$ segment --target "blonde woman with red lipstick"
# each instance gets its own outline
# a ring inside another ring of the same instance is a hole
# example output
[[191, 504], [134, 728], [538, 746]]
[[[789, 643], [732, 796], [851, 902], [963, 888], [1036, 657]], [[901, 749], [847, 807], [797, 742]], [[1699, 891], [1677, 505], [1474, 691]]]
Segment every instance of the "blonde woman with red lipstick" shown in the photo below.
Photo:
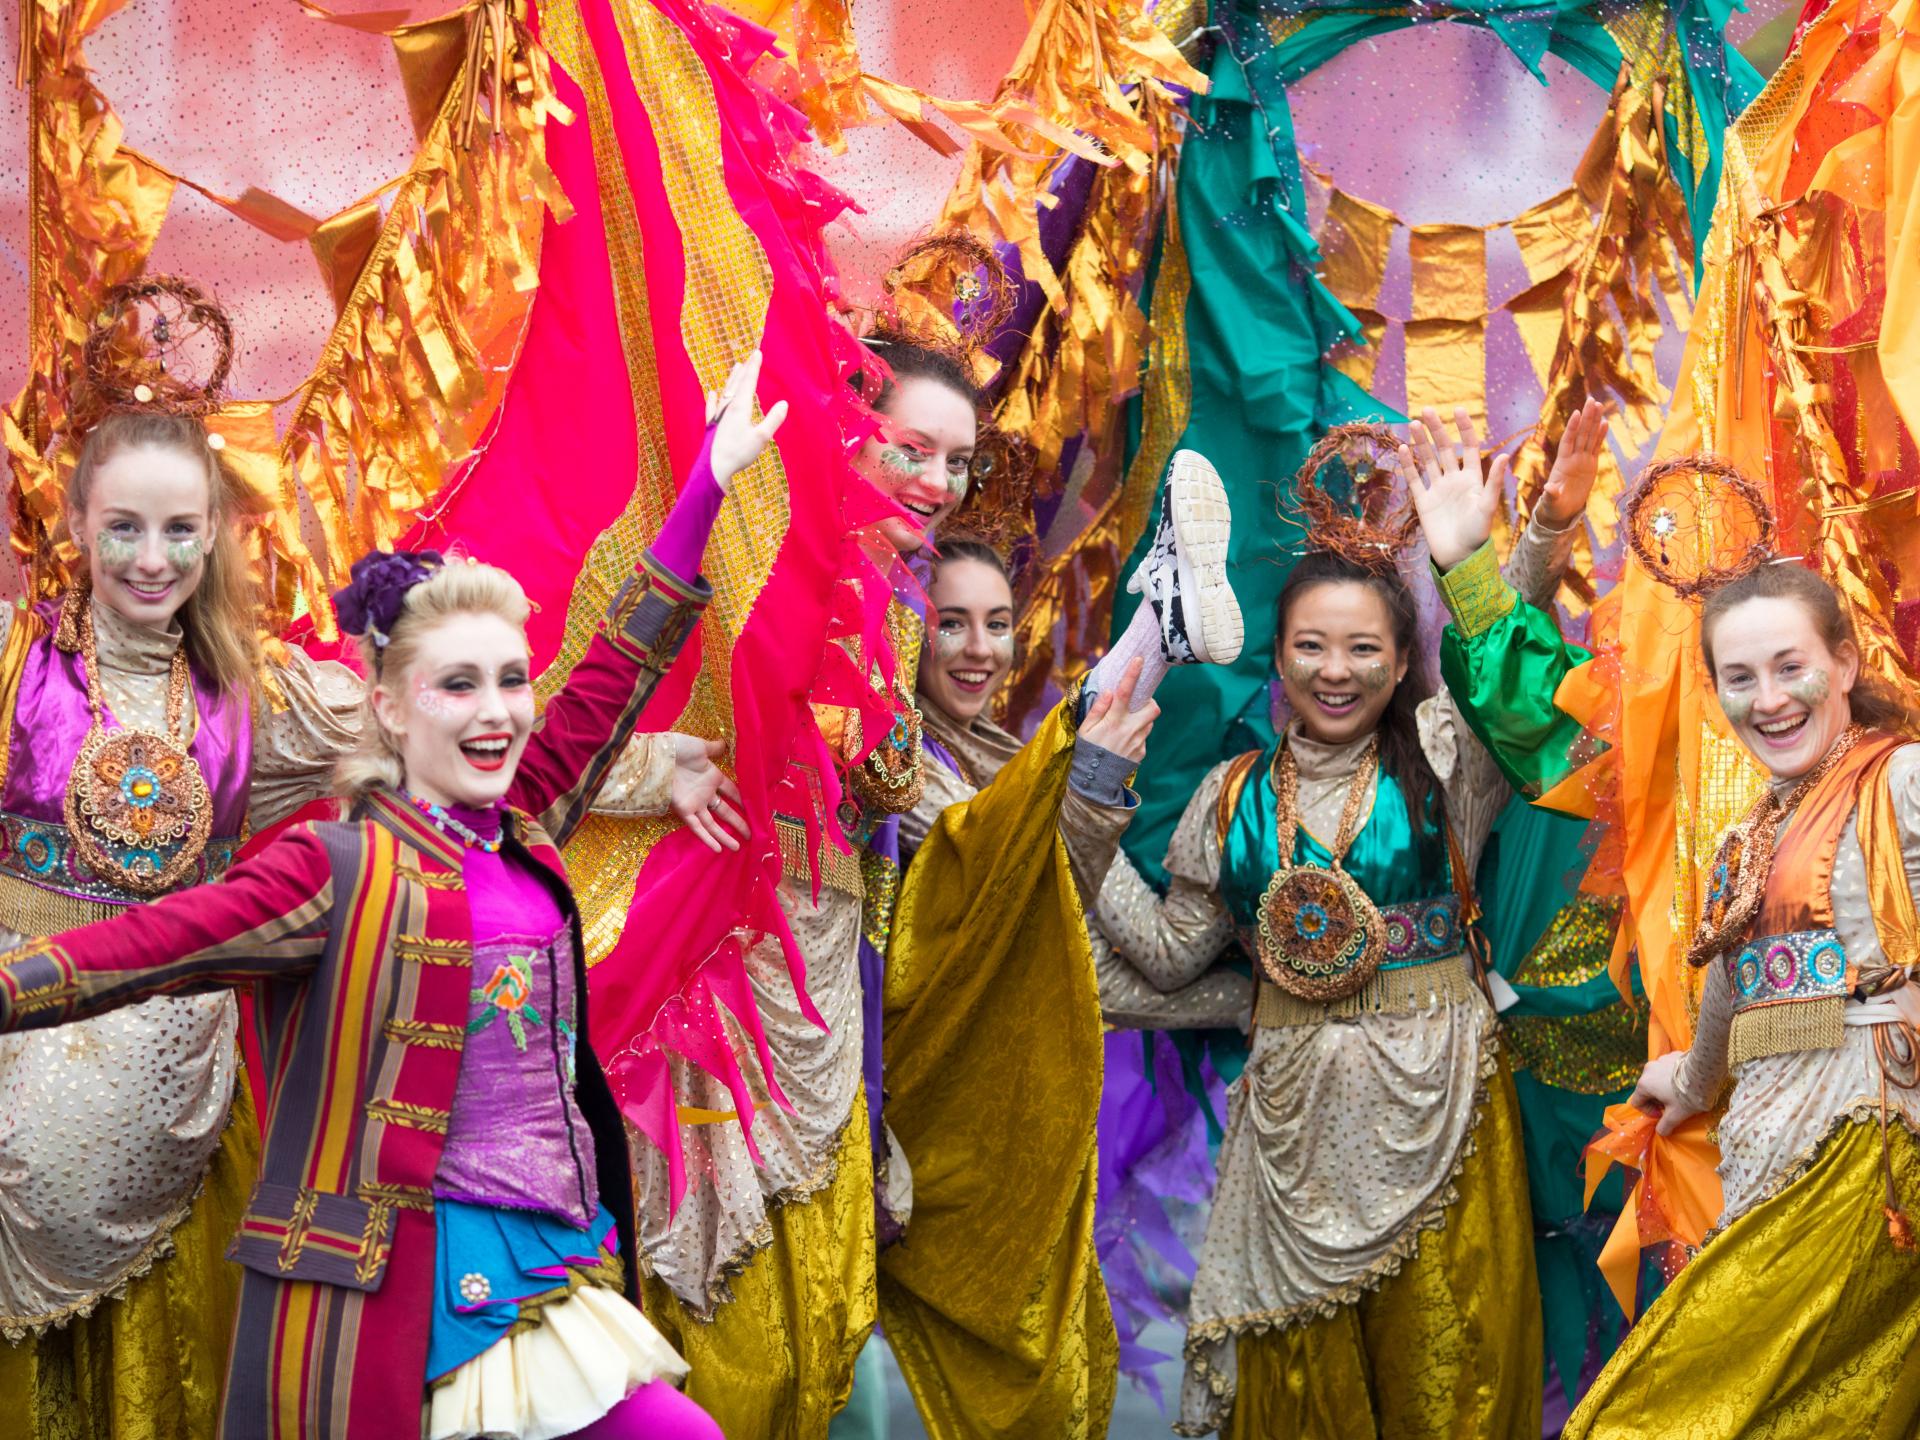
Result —
[[[1909, 1210], [1920, 1193], [1919, 991], [1920, 749], [1916, 719], [1885, 685], [1864, 674], [1851, 622], [1828, 581], [1792, 561], [1758, 567], [1710, 594], [1700, 611], [1700, 651], [1728, 724], [1769, 777], [1769, 787], [1720, 845], [1688, 961], [1703, 972], [1692, 1046], [1649, 1062], [1632, 1098], [1664, 1134], [1724, 1103], [1717, 1129], [1724, 1208], [1705, 1244], [1635, 1325], [1567, 1424], [1565, 1436], [1601, 1440], [1680, 1434], [1705, 1440], [1789, 1440], [1804, 1436], [1908, 1437], [1920, 1431], [1920, 1273]], [[1494, 499], [1476, 475], [1456, 467], [1431, 472], [1414, 491], [1455, 618], [1445, 644], [1508, 770], [1548, 781], [1567, 771], [1566, 745], [1580, 730], [1550, 703], [1561, 677], [1588, 657], [1562, 641], [1553, 619], [1491, 578], [1486, 549]]]
[[[1415, 599], [1383, 534], [1353, 526], [1340, 550], [1312, 550], [1294, 564], [1279, 597], [1275, 666], [1292, 717], [1275, 745], [1217, 766], [1197, 790], [1169, 846], [1164, 898], [1117, 865], [1139, 893], [1096, 917], [1127, 962], [1167, 990], [1202, 977], [1235, 934], [1258, 961], [1250, 1060], [1233, 1088], [1214, 1204], [1192, 1292], [1179, 1434], [1332, 1439], [1360, 1434], [1527, 1440], [1539, 1434], [1542, 1399], [1541, 1322], [1518, 1108], [1493, 1009], [1468, 958], [1474, 866], [1510, 790], [1492, 760], [1422, 674]], [[1543, 600], [1554, 590], [1593, 471], [1569, 451], [1509, 566], [1519, 585]]]

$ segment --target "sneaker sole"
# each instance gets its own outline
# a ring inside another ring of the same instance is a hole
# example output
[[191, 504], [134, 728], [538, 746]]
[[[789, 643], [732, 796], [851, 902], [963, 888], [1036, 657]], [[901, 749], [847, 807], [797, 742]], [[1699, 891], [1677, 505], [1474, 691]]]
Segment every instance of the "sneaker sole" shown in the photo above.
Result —
[[1182, 596], [1191, 598], [1186, 607], [1190, 627], [1187, 638], [1202, 663], [1232, 664], [1240, 655], [1244, 638], [1243, 617], [1228, 576], [1228, 555], [1231, 530], [1231, 513], [1223, 483], [1212, 464], [1197, 452], [1182, 448], [1172, 459], [1168, 479], [1173, 524], [1178, 543], [1177, 558]]

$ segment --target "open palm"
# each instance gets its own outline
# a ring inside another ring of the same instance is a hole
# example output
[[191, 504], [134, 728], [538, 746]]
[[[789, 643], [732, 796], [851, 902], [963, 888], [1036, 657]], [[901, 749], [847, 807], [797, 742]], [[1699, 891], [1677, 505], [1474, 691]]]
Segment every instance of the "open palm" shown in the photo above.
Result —
[[786, 417], [788, 406], [784, 399], [776, 403], [757, 424], [752, 418], [763, 356], [757, 348], [748, 358], [733, 367], [721, 391], [707, 395], [706, 423], [713, 429], [711, 464], [714, 478], [724, 492], [731, 493], [732, 480], [758, 458]]
[[1450, 433], [1436, 411], [1429, 409], [1409, 426], [1409, 443], [1400, 447], [1396, 460], [1425, 533], [1433, 563], [1444, 572], [1465, 560], [1490, 538], [1496, 509], [1504, 492], [1509, 466], [1507, 455], [1497, 454], [1483, 473], [1480, 438], [1470, 416], [1462, 408], [1455, 411], [1458, 440]]

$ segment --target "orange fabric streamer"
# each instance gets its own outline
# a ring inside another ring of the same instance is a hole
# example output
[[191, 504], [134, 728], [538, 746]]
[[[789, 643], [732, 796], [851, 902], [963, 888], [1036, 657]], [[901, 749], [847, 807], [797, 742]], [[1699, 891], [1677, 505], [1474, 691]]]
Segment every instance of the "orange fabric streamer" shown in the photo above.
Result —
[[1599, 1184], [1614, 1163], [1639, 1173], [1619, 1220], [1603, 1248], [1598, 1267], [1623, 1311], [1630, 1318], [1636, 1314], [1637, 1276], [1642, 1248], [1674, 1241], [1695, 1248], [1702, 1243], [1723, 1208], [1723, 1194], [1714, 1166], [1718, 1156], [1702, 1116], [1692, 1116], [1667, 1137], [1657, 1134], [1657, 1117], [1623, 1102], [1608, 1107], [1603, 1118], [1607, 1127], [1584, 1151], [1585, 1203], [1590, 1205]]

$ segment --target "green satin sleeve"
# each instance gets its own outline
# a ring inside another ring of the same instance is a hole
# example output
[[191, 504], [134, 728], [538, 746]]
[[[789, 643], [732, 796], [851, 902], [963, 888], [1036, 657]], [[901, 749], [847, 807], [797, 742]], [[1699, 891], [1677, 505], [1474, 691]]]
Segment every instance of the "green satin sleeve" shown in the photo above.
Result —
[[1453, 619], [1441, 641], [1441, 674], [1453, 700], [1471, 731], [1489, 751], [1511, 785], [1522, 794], [1536, 798], [1570, 771], [1569, 752], [1583, 727], [1552, 703], [1562, 678], [1592, 657], [1586, 650], [1565, 640], [1553, 616], [1526, 603], [1501, 576], [1491, 544], [1435, 579]]

